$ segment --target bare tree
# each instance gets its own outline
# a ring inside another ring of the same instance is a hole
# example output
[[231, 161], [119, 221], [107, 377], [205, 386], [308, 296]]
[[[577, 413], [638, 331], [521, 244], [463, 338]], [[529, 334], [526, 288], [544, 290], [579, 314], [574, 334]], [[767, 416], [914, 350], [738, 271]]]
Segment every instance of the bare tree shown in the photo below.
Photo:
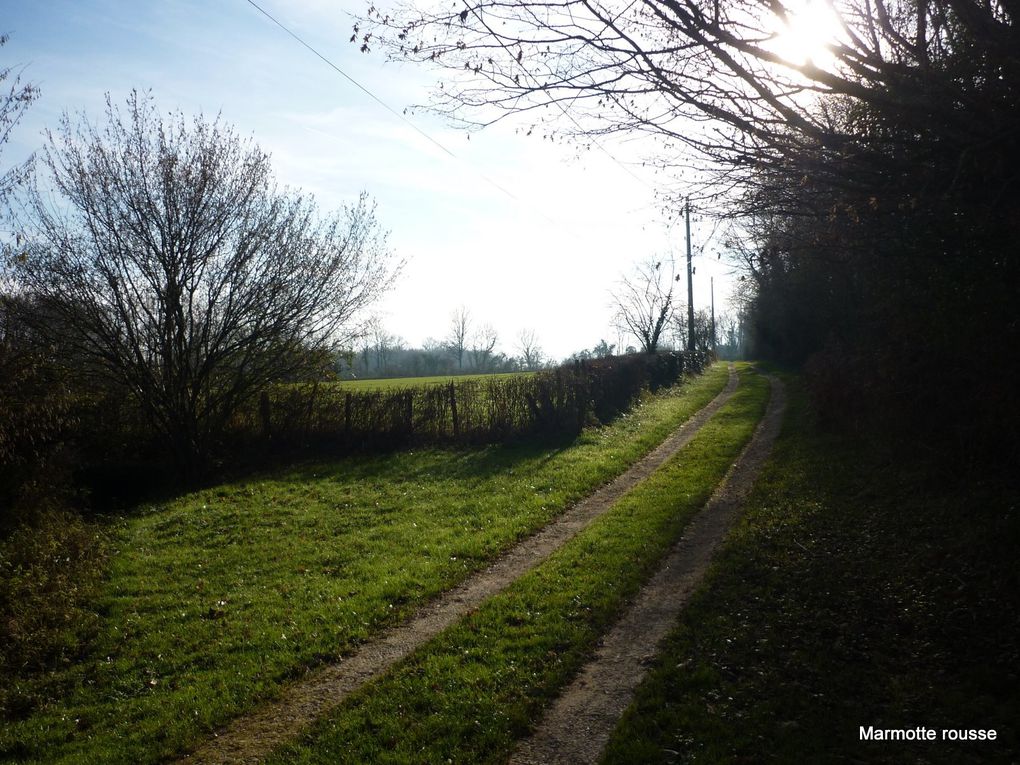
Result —
[[394, 355], [404, 349], [406, 345], [405, 341], [400, 337], [391, 333], [379, 324], [373, 335], [373, 343], [376, 360], [376, 368], [384, 376], [391, 374], [390, 366]]
[[489, 363], [498, 340], [498, 334], [491, 324], [486, 324], [473, 335], [471, 342], [471, 356], [474, 367], [479, 371], [488, 371]]
[[446, 367], [448, 356], [447, 350], [445, 345], [442, 341], [432, 337], [427, 337], [423, 342], [421, 347], [423, 372], [427, 375], [434, 375], [438, 374]]
[[[0, 71], [0, 156], [9, 139], [11, 132], [17, 124], [30, 104], [38, 98], [39, 93], [37, 88], [31, 84], [22, 84], [19, 75], [10, 67], [2, 67]], [[0, 205], [4, 204], [11, 191], [24, 178], [27, 168], [25, 164], [4, 169], [0, 165]], [[0, 34], [0, 49], [8, 42], [8, 36]], [[3, 92], [8, 81], [10, 82], [9, 89]]]
[[[544, 136], [560, 132], [592, 136], [616, 131], [653, 133], [724, 166], [723, 181], [754, 184], [754, 173], [762, 168], [783, 169], [791, 185], [801, 182], [806, 166], [831, 171], [830, 157], [839, 156], [841, 182], [863, 184], [877, 173], [895, 173], [899, 162], [916, 162], [915, 156], [895, 156], [903, 139], [900, 133], [869, 131], [867, 148], [858, 140], [862, 134], [839, 116], [861, 104], [883, 110], [903, 125], [904, 133], [931, 146], [945, 144], [949, 155], [994, 145], [1016, 128], [1017, 26], [1020, 8], [1005, 0], [841, 0], [821, 4], [831, 30], [825, 59], [804, 58], [782, 48], [783, 31], [798, 14], [797, 4], [789, 1], [645, 0], [635, 3], [473, 0], [455, 5], [411, 4], [392, 9], [374, 4], [355, 28], [355, 38], [365, 51], [380, 41], [392, 57], [420, 61], [448, 72], [435, 92], [433, 108], [469, 124], [489, 124], [511, 114], [525, 115]], [[998, 172], [997, 183], [1013, 176]]]
[[689, 322], [686, 309], [686, 303], [681, 303], [677, 304], [668, 324], [668, 331], [670, 335], [670, 340], [673, 347], [685, 349], [694, 347], [694, 345], [688, 343], [689, 339], [688, 332]]
[[433, 337], [428, 337], [423, 340], [421, 347], [424, 352], [434, 356], [439, 356], [445, 347], [443, 342]]
[[22, 216], [30, 246], [14, 267], [20, 288], [46, 305], [77, 352], [90, 361], [93, 370], [126, 386], [136, 397], [154, 427], [166, 437], [182, 473], [190, 477], [200, 470], [212, 443], [234, 412], [268, 383], [300, 373], [345, 337], [355, 317], [389, 285], [397, 269], [366, 195], [336, 214], [321, 215], [311, 198], [276, 188], [267, 154], [218, 120], [160, 115], [151, 99], [133, 92], [123, 111], [107, 98], [106, 123], [98, 127], [83, 116], [75, 121], [65, 114], [56, 133], [50, 133], [42, 157], [47, 183], [60, 199], [55, 205], [37, 180]]
[[402, 339], [390, 333], [386, 328], [382, 317], [376, 314], [368, 319], [358, 333], [362, 366], [366, 374], [370, 374], [374, 371], [377, 376], [385, 376], [390, 372], [389, 368], [394, 352], [402, 349], [404, 344]]
[[447, 345], [457, 362], [459, 371], [463, 368], [463, 360], [467, 346], [470, 328], [470, 314], [467, 308], [462, 305], [452, 314], [449, 334], [447, 338]]
[[721, 358], [732, 359], [743, 358], [744, 349], [744, 338], [743, 316], [735, 312], [724, 312], [718, 319], [717, 323], [719, 338], [718, 352]]
[[612, 294], [615, 309], [614, 320], [620, 330], [631, 334], [639, 341], [643, 352], [654, 353], [658, 348], [662, 334], [673, 314], [673, 288], [679, 277], [674, 274], [672, 268], [662, 261], [645, 261], [636, 266], [632, 275], [622, 277], [619, 288]]
[[[766, 227], [752, 226], [751, 336], [759, 351], [795, 363], [835, 342], [858, 368], [840, 379], [910, 408], [920, 433], [928, 433], [932, 412], [955, 407], [956, 432], [945, 443], [971, 443], [970, 427], [984, 429], [990, 454], [1016, 454], [1016, 440], [1000, 445], [1002, 413], [1020, 411], [1007, 381], [1020, 374], [1018, 357], [997, 350], [1020, 345], [1013, 286], [1020, 282], [1020, 262], [1015, 255], [1020, 207], [1020, 55], [1020, 5], [1014, 0], [835, 0], [812, 2], [741, 0], [587, 0], [583, 2], [476, 0], [441, 5], [413, 1], [394, 11], [374, 5], [355, 38], [367, 50], [381, 40], [394, 57], [423, 61], [444, 71], [433, 102], [435, 109], [477, 126], [515, 115], [541, 135], [572, 133], [583, 141], [617, 131], [660, 138], [654, 161], [665, 166], [712, 168], [710, 189], [685, 181], [684, 195], [718, 194], [728, 215], [770, 218]], [[831, 32], [814, 31], [829, 50], [816, 57], [790, 55], [781, 37], [805, 10], [825, 13]], [[965, 355], [993, 358], [997, 371], [974, 372]], [[939, 379], [920, 396], [912, 380]]]
[[518, 342], [517, 347], [520, 352], [523, 363], [525, 369], [532, 370], [541, 366], [544, 354], [538, 343], [537, 333], [532, 329], [522, 329], [518, 335]]
[[676, 347], [691, 348], [703, 351], [713, 350], [711, 317], [708, 311], [702, 310], [694, 312], [694, 323], [692, 329], [689, 322], [686, 306], [678, 306], [671, 316], [670, 326]]

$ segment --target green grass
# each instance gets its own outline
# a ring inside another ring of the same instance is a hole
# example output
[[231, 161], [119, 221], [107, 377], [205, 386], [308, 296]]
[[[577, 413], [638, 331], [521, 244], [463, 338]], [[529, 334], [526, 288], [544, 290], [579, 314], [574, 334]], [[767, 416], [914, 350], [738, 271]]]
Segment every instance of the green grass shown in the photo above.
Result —
[[[1016, 722], [1020, 717], [1020, 620], [1016, 603], [1018, 522], [1015, 495], [992, 484], [953, 484], [954, 476], [934, 475], [916, 447], [893, 449], [816, 431], [801, 393], [795, 384], [786, 427], [748, 505], [743, 521], [731, 536], [706, 583], [686, 609], [659, 660], [618, 727], [605, 756], [605, 763], [859, 762], [898, 763], [1016, 762], [1019, 742]], [[859, 742], [859, 725], [881, 728], [995, 728], [998, 742], [947, 743]]]
[[534, 372], [511, 372], [509, 373], [471, 374], [452, 376], [435, 376], [371, 379], [346, 380], [331, 384], [344, 390], [359, 391], [365, 391], [399, 389], [429, 385], [447, 384], [453, 382], [494, 380], [520, 376], [530, 376]]
[[270, 476], [204, 490], [111, 523], [111, 567], [99, 601], [100, 631], [88, 654], [42, 678], [17, 679], [12, 693], [21, 714], [0, 728], [0, 757], [59, 763], [153, 762], [173, 755], [263, 699], [276, 695], [283, 684], [319, 663], [336, 658], [382, 628], [409, 615], [421, 601], [449, 587], [638, 459], [723, 388], [728, 374], [720, 364], [676, 390], [649, 397], [632, 412], [561, 447], [533, 443], [459, 451], [427, 450], [309, 465]]
[[318, 763], [501, 762], [555, 694], [579, 669], [604, 631], [645, 580], [696, 511], [701, 508], [752, 433], [768, 399], [767, 381], [744, 370], [742, 388], [682, 451], [544, 563], [433, 640], [377, 682], [366, 686], [298, 742], [277, 752], [269, 763]]

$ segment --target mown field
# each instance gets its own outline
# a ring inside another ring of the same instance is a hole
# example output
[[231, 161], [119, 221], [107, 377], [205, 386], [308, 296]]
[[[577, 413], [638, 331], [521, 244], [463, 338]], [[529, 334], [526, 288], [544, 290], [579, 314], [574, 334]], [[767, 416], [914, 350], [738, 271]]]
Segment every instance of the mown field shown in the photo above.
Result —
[[624, 470], [722, 389], [728, 373], [717, 364], [700, 377], [650, 397], [608, 425], [589, 429], [573, 441], [452, 450], [428, 449], [310, 464], [254, 479], [214, 487], [110, 521], [105, 529], [112, 551], [107, 578], [98, 599], [99, 633], [84, 657], [43, 676], [19, 680], [5, 692], [17, 714], [0, 731], [0, 758], [45, 762], [155, 762], [178, 753], [321, 662], [334, 660], [380, 629], [409, 615], [423, 600], [451, 586], [579, 498]]

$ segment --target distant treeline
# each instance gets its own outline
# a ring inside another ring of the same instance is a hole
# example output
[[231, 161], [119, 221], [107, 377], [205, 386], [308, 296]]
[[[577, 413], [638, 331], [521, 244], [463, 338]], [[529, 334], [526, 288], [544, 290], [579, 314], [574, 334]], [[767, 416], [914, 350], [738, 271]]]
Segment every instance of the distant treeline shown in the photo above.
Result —
[[[371, 319], [359, 343], [338, 354], [333, 363], [333, 370], [340, 379], [373, 379], [503, 373], [554, 368], [560, 362], [546, 354], [540, 346], [537, 332], [523, 329], [515, 340], [516, 353], [508, 353], [498, 348], [496, 332], [488, 325], [471, 336], [465, 325], [469, 318], [463, 308], [453, 316], [453, 329], [445, 339], [426, 338], [419, 346], [412, 346], [399, 336], [388, 332], [378, 316]], [[710, 314], [706, 309], [695, 312], [695, 347], [702, 350], [713, 349], [718, 357], [728, 359], [744, 358], [745, 317], [732, 313], [720, 313], [716, 322], [716, 337], [712, 339]], [[637, 353], [645, 349], [630, 329], [621, 326], [621, 339], [615, 344], [601, 338], [593, 347], [576, 350], [563, 359], [563, 363]], [[686, 313], [672, 307], [669, 321], [663, 329], [655, 350], [683, 349], [687, 347]]]
[[501, 351], [480, 349], [473, 353], [468, 348], [458, 364], [457, 350], [444, 342], [429, 340], [420, 347], [410, 347], [399, 337], [383, 333], [375, 333], [366, 337], [360, 347], [338, 354], [334, 366], [337, 376], [342, 379], [371, 379], [438, 376], [455, 376], [463, 374], [485, 374], [530, 371], [548, 366], [548, 359], [534, 359], [530, 362], [522, 356], [509, 355]]

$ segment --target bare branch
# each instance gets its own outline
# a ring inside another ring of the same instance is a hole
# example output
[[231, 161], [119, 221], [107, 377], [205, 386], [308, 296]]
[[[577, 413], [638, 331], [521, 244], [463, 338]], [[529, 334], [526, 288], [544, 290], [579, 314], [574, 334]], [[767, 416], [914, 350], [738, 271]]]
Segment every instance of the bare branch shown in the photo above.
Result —
[[375, 300], [398, 271], [367, 195], [335, 214], [321, 215], [310, 197], [276, 189], [267, 154], [219, 121], [187, 120], [180, 114], [163, 119], [151, 99], [133, 92], [123, 110], [107, 99], [107, 121], [101, 126], [65, 115], [57, 131], [50, 135], [42, 159], [48, 181], [61, 198], [53, 205], [37, 180], [21, 219], [29, 239], [27, 253], [13, 265], [20, 287], [61, 320], [49, 330], [64, 333], [98, 373], [124, 384], [141, 402], [154, 425], [167, 435], [184, 470], [191, 470], [238, 407], [271, 382], [307, 372], [310, 362], [348, 337], [358, 313]]

